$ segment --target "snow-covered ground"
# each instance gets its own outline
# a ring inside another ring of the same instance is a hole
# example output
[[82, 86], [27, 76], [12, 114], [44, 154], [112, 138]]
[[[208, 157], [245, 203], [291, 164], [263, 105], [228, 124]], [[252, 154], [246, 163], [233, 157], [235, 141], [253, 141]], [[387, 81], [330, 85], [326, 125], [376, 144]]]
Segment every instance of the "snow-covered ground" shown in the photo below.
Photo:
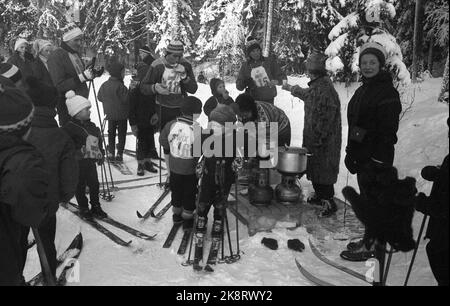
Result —
[[[185, 267], [180, 264], [188, 257], [180, 257], [176, 253], [181, 236], [180, 232], [170, 249], [163, 249], [162, 245], [171, 226], [170, 212], [161, 221], [149, 220], [141, 223], [137, 218], [135, 210], [144, 211], [151, 205], [161, 192], [156, 185], [134, 189], [117, 191], [112, 202], [102, 202], [106, 212], [115, 219], [150, 234], [157, 233], [156, 241], [142, 241], [110, 226], [106, 226], [122, 237], [134, 240], [129, 248], [119, 247], [62, 207], [58, 212], [58, 218], [56, 242], [58, 253], [62, 252], [77, 233], [81, 230], [85, 240], [84, 247], [80, 259], [80, 281], [69, 285], [277, 285], [283, 286], [312, 285], [299, 272], [294, 261], [295, 257], [315, 274], [335, 284], [346, 285], [363, 285], [363, 283], [318, 261], [308, 248], [301, 254], [287, 249], [287, 239], [298, 238], [306, 244], [309, 236], [303, 227], [293, 230], [277, 229], [270, 233], [259, 233], [249, 237], [245, 226], [240, 222], [240, 246], [243, 253], [238, 263], [218, 265], [215, 272], [207, 275], [194, 273], [191, 267]], [[411, 94], [415, 94], [414, 106], [401, 121], [395, 163], [401, 176], [413, 176], [418, 180], [418, 190], [428, 193], [431, 185], [420, 178], [420, 171], [423, 166], [431, 164], [440, 164], [449, 147], [447, 126], [448, 106], [436, 102], [442, 79], [428, 79], [423, 83], [412, 85]], [[284, 110], [291, 120], [293, 145], [302, 145], [303, 114], [303, 102], [278, 88], [278, 94], [275, 104]], [[425, 244], [422, 240], [409, 285], [436, 285], [425, 254]], [[388, 281], [389, 285], [402, 285], [412, 253], [394, 255]], [[347, 88], [340, 84], [336, 84], [342, 104], [343, 144], [345, 144], [348, 127], [346, 118], [347, 104], [357, 85]], [[355, 177], [347, 174], [343, 161], [345, 145], [342, 149], [341, 170], [336, 188], [337, 196], [342, 198], [340, 191], [345, 185], [357, 186]], [[30, 249], [26, 270], [26, 279], [31, 277], [40, 270], [36, 249]], [[338, 255], [346, 243], [330, 238], [328, 245], [330, 258], [338, 259]], [[279, 249], [273, 252], [259, 243], [264, 236], [278, 239]], [[205, 102], [211, 93], [208, 85], [200, 84], [196, 96]], [[229, 213], [230, 226], [233, 243], [235, 243], [235, 217]], [[159, 181], [156, 177], [148, 180], [124, 184], [120, 186], [140, 185]], [[305, 85], [308, 79], [289, 77], [289, 83]], [[423, 215], [417, 213], [414, 220], [414, 227], [416, 236]], [[231, 96], [235, 98], [239, 93], [233, 84], [226, 84]], [[137, 176], [124, 176], [113, 169], [114, 180], [134, 178]], [[125, 156], [125, 162], [135, 172], [136, 165], [131, 157]], [[343, 263], [362, 272], [367, 270], [363, 263], [358, 265]], [[128, 136], [127, 148], [134, 149], [135, 141], [134, 136]], [[108, 76], [104, 76], [95, 81], [97, 91]], [[94, 122], [99, 123], [96, 109], [93, 107], [91, 116]], [[303, 178], [302, 183], [305, 190], [311, 190], [310, 184]], [[204, 125], [207, 119], [203, 114], [199, 121]], [[91, 102], [95, 101], [91, 91]], [[164, 203], [170, 201], [167, 197]], [[130, 82], [127, 76], [126, 83]]]

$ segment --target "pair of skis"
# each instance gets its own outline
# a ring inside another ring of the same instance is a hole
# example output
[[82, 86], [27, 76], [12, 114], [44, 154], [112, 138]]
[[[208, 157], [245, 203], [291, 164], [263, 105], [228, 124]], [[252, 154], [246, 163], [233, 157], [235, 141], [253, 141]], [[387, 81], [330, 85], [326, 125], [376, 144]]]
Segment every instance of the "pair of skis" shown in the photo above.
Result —
[[163, 207], [162, 210], [155, 214], [155, 210], [166, 197], [170, 192], [170, 188], [166, 187], [163, 192], [153, 205], [142, 215], [139, 211], [136, 211], [137, 217], [142, 220], [146, 220], [150, 216], [157, 219], [161, 218], [170, 208], [171, 206], [171, 202], [170, 202]]
[[[65, 265], [60, 275], [57, 280], [57, 285], [62, 286], [66, 285], [68, 275], [70, 275], [71, 270], [79, 256], [81, 252], [83, 245], [83, 238], [80, 232], [73, 240], [66, 250], [57, 258], [57, 269]], [[28, 280], [27, 285], [34, 286], [44, 285], [44, 277], [42, 271], [34, 277], [29, 281]]]
[[123, 161], [110, 161], [110, 164], [120, 172], [121, 174], [126, 175], [132, 175], [133, 173]]
[[128, 226], [110, 217], [107, 217], [102, 219], [90, 218], [86, 218], [81, 215], [78, 207], [79, 206], [75, 204], [70, 202], [68, 203], [61, 204], [62, 206], [70, 211], [84, 221], [93, 227], [108, 238], [117, 244], [126, 247], [130, 245], [132, 241], [126, 241], [121, 238], [109, 230], [98, 222], [104, 222], [109, 224], [134, 236], [141, 239], [150, 241], [154, 239], [156, 235], [149, 235]]

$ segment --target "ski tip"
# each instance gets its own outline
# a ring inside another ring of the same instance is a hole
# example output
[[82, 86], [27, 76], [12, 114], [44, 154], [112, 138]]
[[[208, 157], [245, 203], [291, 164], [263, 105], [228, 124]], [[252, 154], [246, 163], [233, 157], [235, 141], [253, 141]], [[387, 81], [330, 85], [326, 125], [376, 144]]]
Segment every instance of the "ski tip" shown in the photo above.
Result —
[[209, 264], [205, 266], [204, 270], [207, 272], [214, 272], [214, 270]]
[[136, 211], [137, 216], [139, 219], [143, 219], [143, 215], [138, 211]]

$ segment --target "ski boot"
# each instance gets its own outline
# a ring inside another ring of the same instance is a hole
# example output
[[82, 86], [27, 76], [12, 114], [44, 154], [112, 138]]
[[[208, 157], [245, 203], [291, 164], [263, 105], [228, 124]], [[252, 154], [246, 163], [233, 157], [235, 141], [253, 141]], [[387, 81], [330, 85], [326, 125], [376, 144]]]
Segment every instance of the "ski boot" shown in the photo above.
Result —
[[195, 246], [194, 253], [193, 270], [198, 271], [202, 270], [202, 268], [199, 262], [203, 260], [203, 250], [204, 236], [206, 232], [207, 226], [207, 217], [198, 216], [196, 229], [195, 231], [194, 238], [193, 236]]
[[176, 224], [180, 224], [184, 222], [184, 220], [181, 215], [182, 214], [173, 214], [172, 219], [173, 219], [173, 223]]
[[215, 265], [217, 260], [217, 257], [219, 250], [221, 242], [223, 227], [222, 220], [218, 219], [215, 219], [213, 223], [211, 234], [212, 240], [210, 251], [207, 262], [208, 265]]
[[101, 219], [105, 218], [109, 217], [108, 216], [102, 209], [100, 205], [100, 204], [92, 205], [92, 206], [90, 211], [93, 217]]
[[330, 200], [321, 200], [322, 205], [322, 209], [320, 213], [320, 217], [329, 217], [336, 213], [337, 211], [337, 206], [333, 199], [328, 199]]
[[79, 212], [81, 217], [86, 219], [90, 219], [92, 218], [92, 214], [88, 207], [83, 207], [79, 206]]
[[107, 158], [109, 162], [115, 162], [116, 160], [114, 153], [115, 152], [111, 152], [107, 151]]
[[364, 262], [371, 258], [375, 258], [375, 249], [374, 244], [368, 248], [363, 244], [361, 248], [352, 251], [346, 250], [342, 252], [341, 251], [340, 257], [345, 260], [355, 262]]
[[152, 173], [157, 173], [158, 171], [151, 162], [146, 161], [144, 164], [144, 166], [145, 170], [146, 170]]
[[118, 152], [115, 158], [115, 161], [119, 162], [123, 162], [123, 154], [122, 152]]
[[317, 206], [321, 206], [322, 204], [321, 200], [316, 194], [312, 195], [314, 196], [308, 197], [307, 202], [307, 204]]
[[145, 175], [145, 171], [144, 164], [142, 163], [138, 163], [137, 171], [137, 175], [139, 176], [143, 176]]

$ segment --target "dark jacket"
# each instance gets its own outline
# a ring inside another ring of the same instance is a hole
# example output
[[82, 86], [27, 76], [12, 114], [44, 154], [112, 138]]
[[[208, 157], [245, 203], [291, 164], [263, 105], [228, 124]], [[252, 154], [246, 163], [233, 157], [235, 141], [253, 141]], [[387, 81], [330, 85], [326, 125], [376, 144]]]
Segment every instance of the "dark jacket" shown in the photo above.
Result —
[[382, 162], [388, 165], [393, 165], [394, 155], [394, 146], [397, 142], [397, 138], [396, 134], [399, 126], [399, 117], [402, 108], [398, 91], [394, 88], [392, 78], [388, 72], [383, 72], [370, 79], [363, 79], [363, 84], [357, 90], [349, 102], [347, 115], [348, 119], [349, 131], [345, 162], [347, 167], [351, 173], [355, 173], [359, 171], [360, 167], [372, 159]]
[[45, 159], [46, 163], [46, 167], [50, 175], [48, 195], [51, 204], [49, 214], [53, 216], [58, 209], [60, 202], [67, 202], [74, 196], [77, 184], [78, 176], [78, 164], [76, 161], [74, 144], [71, 139], [62, 128], [59, 128], [54, 118], [56, 114], [55, 110], [45, 107], [35, 107], [35, 115], [32, 122], [32, 129], [28, 141], [35, 146]]
[[33, 75], [39, 80], [48, 86], [54, 87], [53, 81], [52, 81], [49, 70], [47, 68], [38, 55], [33, 63]]
[[107, 120], [127, 120], [129, 111], [128, 88], [124, 85], [123, 80], [114, 77], [110, 77], [107, 81], [102, 84], [98, 92], [98, 100], [103, 103], [103, 107], [105, 115]]
[[48, 206], [47, 192], [48, 186], [48, 173], [45, 168], [44, 159], [32, 145], [14, 136], [0, 135], [0, 257], [0, 285], [19, 285], [22, 277], [21, 266], [23, 262], [23, 247], [20, 242], [22, 234], [27, 231], [26, 227], [38, 227], [47, 216]]
[[228, 97], [228, 99], [224, 99], [224, 98], [221, 94], [217, 94], [212, 96], [204, 103], [203, 110], [205, 114], [209, 117], [209, 115], [213, 109], [214, 110], [217, 106], [218, 104], [222, 104], [229, 105], [235, 102], [234, 101], [231, 97]]
[[[140, 85], [141, 92], [145, 95], [151, 95], [156, 96], [156, 103], [167, 108], [180, 108], [183, 98], [189, 93], [194, 94], [198, 88], [192, 68], [191, 64], [186, 60], [182, 58], [179, 63], [173, 67], [167, 63], [167, 61], [163, 56], [152, 63], [146, 75]], [[158, 83], [161, 83], [167, 86], [170, 92], [170, 95], [158, 95], [153, 86]], [[189, 78], [188, 82], [183, 81], [184, 76]]]
[[[236, 83], [236, 88], [241, 91], [245, 89], [246, 93], [250, 94], [256, 101], [264, 101], [273, 103], [273, 99], [277, 96], [277, 91], [276, 86], [272, 86], [270, 82], [272, 80], [277, 80], [281, 84], [283, 80], [287, 80], [286, 75], [281, 71], [280, 67], [275, 58], [271, 57], [267, 58], [262, 57], [262, 59], [258, 61], [250, 60], [244, 62], [240, 69]], [[268, 78], [261, 77], [256, 73], [258, 67], [263, 67]]]
[[22, 79], [24, 80], [28, 77], [33, 75], [33, 69], [34, 61], [32, 58], [31, 53], [29, 56], [25, 56], [25, 60], [21, 58], [17, 51], [8, 59], [8, 61], [7, 62], [16, 66], [19, 68], [22, 75]]
[[331, 81], [328, 77], [321, 77], [308, 84], [309, 88], [305, 89], [295, 86], [292, 89], [292, 95], [299, 98], [304, 101], [304, 106], [305, 112], [304, 116], [303, 147], [307, 148], [313, 155], [308, 158], [307, 173], [307, 178], [311, 181], [317, 184], [331, 185], [336, 183], [339, 171], [342, 136], [341, 125], [341, 110], [339, 97]]
[[[59, 94], [59, 99], [57, 107], [60, 125], [64, 125], [69, 119], [69, 117], [67, 109], [65, 95], [69, 90], [73, 90], [78, 95], [88, 98], [89, 94], [89, 90], [87, 84], [81, 82], [78, 75], [85, 70], [84, 64], [79, 54], [64, 43], [61, 43], [61, 47], [52, 52], [48, 60], [48, 69], [54, 85], [57, 89]], [[69, 53], [78, 58], [80, 63], [81, 68], [76, 68], [69, 57]]]
[[87, 137], [89, 136], [93, 136], [97, 138], [100, 151], [104, 156], [103, 141], [100, 129], [93, 123], [89, 120], [83, 122], [71, 117], [70, 119], [63, 127], [64, 131], [69, 135], [73, 142], [75, 146], [75, 150], [77, 159], [80, 160], [87, 157], [83, 157], [83, 151], [85, 150]]

